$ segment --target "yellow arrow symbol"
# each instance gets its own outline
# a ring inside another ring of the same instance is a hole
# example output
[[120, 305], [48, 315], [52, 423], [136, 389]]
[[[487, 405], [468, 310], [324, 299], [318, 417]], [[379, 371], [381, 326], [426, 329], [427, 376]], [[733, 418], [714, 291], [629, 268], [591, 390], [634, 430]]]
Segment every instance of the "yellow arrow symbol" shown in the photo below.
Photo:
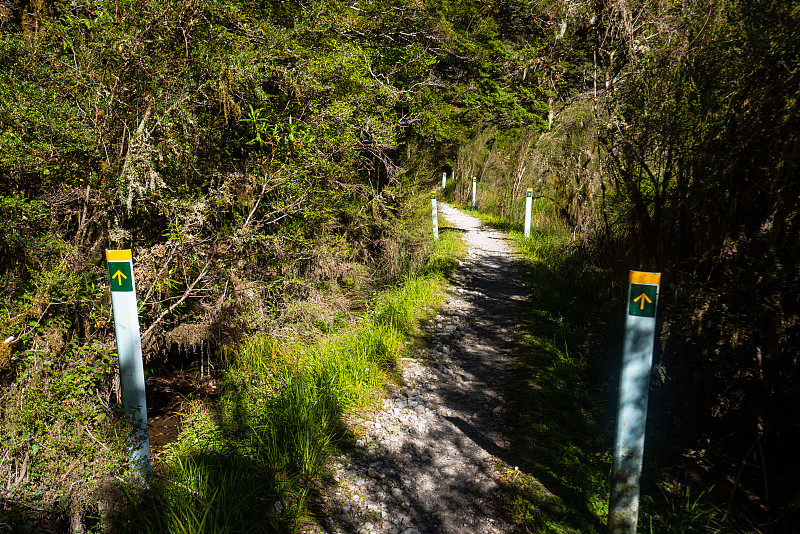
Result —
[[126, 277], [120, 270], [117, 270], [111, 278], [113, 279], [118, 278], [118, 285], [122, 286], [122, 278], [127, 279], [127, 275]]
[[632, 301], [635, 302], [641, 301], [640, 306], [640, 310], [643, 310], [645, 305], [645, 301], [646, 299], [647, 303], [652, 303], [651, 298], [650, 300], [644, 292]]

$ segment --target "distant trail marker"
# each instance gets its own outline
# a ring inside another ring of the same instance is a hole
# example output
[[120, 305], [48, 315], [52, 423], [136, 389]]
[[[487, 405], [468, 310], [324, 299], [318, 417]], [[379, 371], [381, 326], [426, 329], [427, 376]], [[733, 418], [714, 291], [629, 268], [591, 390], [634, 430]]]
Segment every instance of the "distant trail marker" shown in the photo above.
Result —
[[625, 333], [619, 391], [619, 401], [608, 522], [608, 534], [636, 534], [647, 410], [650, 377], [656, 326], [656, 310], [661, 278], [661, 273], [630, 271]]
[[124, 408], [131, 418], [133, 429], [129, 438], [131, 454], [131, 463], [147, 477], [150, 472], [150, 452], [147, 419], [147, 411], [142, 356], [141, 340], [132, 263], [132, 255], [130, 250], [106, 250], [106, 256], [111, 293], [120, 370], [120, 377]]
[[476, 186], [477, 178], [473, 176], [472, 183], [472, 209], [474, 210], [476, 207], [476, 192], [477, 184]]
[[527, 240], [530, 236], [531, 219], [532, 201], [532, 195], [533, 189], [529, 187], [526, 192], [525, 214], [524, 231], [524, 236]]
[[432, 217], [432, 221], [433, 235], [435, 240], [438, 240], [439, 237], [438, 232], [438, 218], [437, 203], [436, 192], [435, 190], [431, 192]]
[[446, 187], [447, 176], [447, 172], [443, 172], [442, 177], [442, 190], [444, 191]]

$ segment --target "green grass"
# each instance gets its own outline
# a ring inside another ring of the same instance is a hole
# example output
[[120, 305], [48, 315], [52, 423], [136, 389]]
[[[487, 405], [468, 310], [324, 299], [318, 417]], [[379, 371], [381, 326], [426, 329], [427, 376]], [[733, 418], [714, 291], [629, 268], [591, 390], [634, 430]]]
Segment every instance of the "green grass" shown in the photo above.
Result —
[[515, 378], [510, 387], [513, 406], [509, 411], [508, 422], [514, 429], [510, 436], [510, 462], [520, 469], [507, 471], [504, 481], [506, 512], [520, 525], [519, 532], [544, 533], [604, 533], [607, 510], [607, 478], [610, 468], [609, 424], [604, 402], [603, 338], [610, 282], [606, 274], [595, 268], [579, 250], [568, 247], [569, 231], [568, 226], [540, 202], [535, 206], [530, 238], [525, 240], [521, 224], [478, 212], [471, 212], [485, 223], [509, 234], [517, 250], [523, 254], [526, 272], [524, 279], [529, 296], [515, 350]]
[[716, 506], [707, 499], [711, 489], [695, 492], [690, 486], [677, 483], [665, 483], [661, 489], [661, 498], [657, 500], [645, 496], [643, 507], [646, 511], [641, 526], [640, 531], [651, 534], [669, 533], [674, 534], [700, 534], [714, 532], [739, 532], [728, 524], [723, 531], [723, 521], [724, 511]]
[[451, 271], [454, 267], [456, 258], [462, 255], [464, 251], [464, 245], [461, 239], [461, 231], [457, 229], [446, 219], [440, 215], [439, 218], [439, 239], [432, 241], [430, 252], [426, 262], [421, 271], [422, 273], [445, 274]]
[[324, 467], [329, 456], [356, 441], [344, 422], [345, 415], [374, 406], [389, 381], [399, 379], [398, 362], [407, 349], [406, 337], [415, 333], [418, 324], [441, 303], [444, 280], [441, 273], [452, 267], [459, 250], [457, 233], [445, 230], [433, 246], [428, 260], [419, 273], [407, 276], [402, 283], [375, 299], [368, 313], [311, 344], [302, 338], [280, 340], [263, 334], [253, 336], [227, 352], [223, 399], [213, 404], [194, 403], [186, 419], [182, 434], [155, 463], [157, 476], [147, 497], [129, 498], [136, 505], [133, 516], [118, 519], [131, 532], [167, 532], [186, 533], [295, 531], [312, 519], [313, 504], [324, 482]]

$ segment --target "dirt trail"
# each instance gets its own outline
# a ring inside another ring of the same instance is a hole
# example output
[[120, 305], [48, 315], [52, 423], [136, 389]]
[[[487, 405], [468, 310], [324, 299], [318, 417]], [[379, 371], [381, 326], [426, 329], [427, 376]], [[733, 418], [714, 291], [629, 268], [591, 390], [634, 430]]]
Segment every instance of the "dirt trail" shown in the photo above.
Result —
[[420, 349], [404, 362], [403, 375], [408, 386], [394, 391], [384, 401], [383, 408], [363, 424], [363, 436], [353, 451], [334, 460], [334, 483], [324, 497], [325, 532], [413, 534], [422, 533], [506, 533], [514, 528], [496, 509], [498, 485], [506, 443], [504, 439], [504, 385], [508, 383], [508, 355], [523, 297], [516, 258], [501, 233], [483, 226], [480, 221], [440, 202], [438, 211], [462, 232], [469, 252], [457, 269], [445, 308], [424, 328], [430, 337], [429, 348]]

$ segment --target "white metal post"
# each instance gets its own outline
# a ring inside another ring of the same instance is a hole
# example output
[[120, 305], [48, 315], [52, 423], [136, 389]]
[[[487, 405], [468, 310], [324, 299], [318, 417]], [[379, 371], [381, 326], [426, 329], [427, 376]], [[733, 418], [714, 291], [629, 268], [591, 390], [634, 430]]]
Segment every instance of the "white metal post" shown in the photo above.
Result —
[[640, 491], [640, 478], [642, 469], [649, 387], [656, 326], [656, 309], [659, 292], [661, 273], [630, 271], [626, 321], [619, 391], [619, 401], [609, 507], [608, 534], [636, 534]]
[[473, 176], [472, 183], [472, 209], [474, 210], [476, 207], [476, 187], [477, 178]]
[[533, 189], [529, 187], [526, 192], [525, 214], [524, 229], [524, 236], [527, 240], [530, 236], [531, 219], [532, 203], [532, 195]]
[[119, 362], [123, 405], [133, 426], [129, 439], [131, 452], [131, 461], [135, 468], [140, 469], [145, 476], [150, 476], [150, 452], [148, 431], [147, 412], [141, 341], [134, 279], [132, 265], [132, 255], [130, 250], [105, 250], [110, 284]]
[[438, 240], [439, 237], [438, 232], [438, 218], [437, 203], [436, 192], [432, 190], [431, 194], [432, 216], [432, 221], [433, 235], [435, 240]]

